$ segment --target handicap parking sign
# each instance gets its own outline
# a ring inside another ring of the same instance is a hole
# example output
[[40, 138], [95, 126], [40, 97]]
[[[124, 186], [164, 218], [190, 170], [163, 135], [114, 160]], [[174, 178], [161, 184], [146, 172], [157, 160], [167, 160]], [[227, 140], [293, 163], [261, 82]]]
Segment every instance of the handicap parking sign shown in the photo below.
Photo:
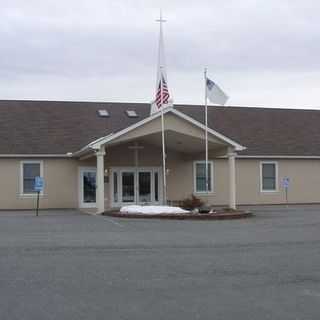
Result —
[[284, 177], [282, 183], [283, 187], [287, 189], [289, 186], [290, 181], [289, 177]]
[[44, 187], [44, 178], [39, 176], [37, 176], [36, 178], [35, 176], [35, 181], [34, 190], [38, 192], [42, 192]]

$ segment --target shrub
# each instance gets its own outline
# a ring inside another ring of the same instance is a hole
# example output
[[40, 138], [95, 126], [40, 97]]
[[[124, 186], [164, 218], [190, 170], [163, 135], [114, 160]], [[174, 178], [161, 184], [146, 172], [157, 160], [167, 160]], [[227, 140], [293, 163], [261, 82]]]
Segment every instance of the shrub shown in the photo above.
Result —
[[224, 210], [222, 211], [229, 213], [237, 212], [238, 211], [232, 208], [226, 207], [222, 209]]
[[182, 200], [181, 204], [182, 208], [190, 210], [194, 210], [193, 209], [202, 207], [204, 204], [204, 202], [200, 199], [193, 195], [190, 196], [192, 197]]

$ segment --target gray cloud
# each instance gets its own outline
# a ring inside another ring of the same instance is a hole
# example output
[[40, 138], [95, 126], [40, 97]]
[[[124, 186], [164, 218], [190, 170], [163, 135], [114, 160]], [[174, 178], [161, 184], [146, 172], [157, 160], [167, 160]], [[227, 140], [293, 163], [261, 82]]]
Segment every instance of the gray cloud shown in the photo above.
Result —
[[79, 1], [71, 0], [67, 2], [46, 0], [42, 1], [2, 0], [0, 16], [0, 98], [34, 98], [90, 100], [150, 101], [153, 96], [157, 56], [158, 27], [154, 20], [157, 16], [161, 4], [168, 21], [165, 25], [165, 41], [170, 89], [177, 103], [202, 103], [202, 70], [207, 66], [211, 75], [228, 91], [232, 104], [247, 105], [274, 105], [295, 106], [304, 105], [317, 107], [320, 96], [316, 89], [320, 80], [319, 70], [320, 36], [317, 13], [320, 8], [319, 1], [260, 0], [224, 1], [142, 1], [105, 1], [95, 0]]

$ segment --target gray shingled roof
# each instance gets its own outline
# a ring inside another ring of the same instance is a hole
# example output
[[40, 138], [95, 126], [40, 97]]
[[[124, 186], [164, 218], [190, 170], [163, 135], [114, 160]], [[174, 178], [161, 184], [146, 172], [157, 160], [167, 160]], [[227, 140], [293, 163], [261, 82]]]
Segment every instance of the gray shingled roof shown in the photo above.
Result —
[[[150, 104], [130, 103], [78, 102], [31, 101], [1, 100], [0, 105], [0, 154], [64, 154], [77, 151], [93, 140], [125, 128], [138, 121], [149, 116]], [[208, 115], [209, 127], [232, 139], [248, 149], [240, 154], [253, 155], [280, 155], [303, 156], [320, 156], [320, 112], [315, 110], [281, 109], [242, 107], [209, 107]], [[203, 106], [177, 105], [175, 108], [203, 123]], [[102, 118], [97, 116], [97, 109], [107, 109], [110, 114], [110, 118]], [[125, 111], [129, 109], [137, 110], [138, 118], [129, 118]]]
[[[248, 148], [240, 154], [244, 155], [269, 155], [304, 156], [320, 156], [320, 111], [316, 110], [290, 109], [260, 108], [252, 107], [210, 107], [208, 113], [208, 126]], [[199, 121], [203, 120], [203, 116], [197, 106], [180, 106], [176, 108]]]

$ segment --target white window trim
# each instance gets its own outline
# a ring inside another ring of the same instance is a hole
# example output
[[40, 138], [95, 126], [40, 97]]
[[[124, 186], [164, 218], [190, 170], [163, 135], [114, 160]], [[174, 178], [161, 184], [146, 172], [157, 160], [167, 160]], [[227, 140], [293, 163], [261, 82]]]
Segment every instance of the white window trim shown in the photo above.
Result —
[[[197, 191], [196, 186], [196, 165], [199, 164], [205, 164], [205, 160], [201, 160], [199, 161], [194, 161], [193, 164], [193, 183], [194, 187], [193, 187], [195, 195], [196, 194], [205, 195], [207, 192], [205, 191]], [[208, 161], [208, 166], [211, 166], [211, 175], [210, 179], [211, 185], [211, 191], [209, 191], [208, 190], [208, 194], [213, 194], [214, 192], [214, 162], [212, 161]]]
[[[279, 191], [278, 182], [278, 162], [276, 161], [261, 161], [260, 164], [260, 192], [263, 193], [275, 193]], [[263, 183], [262, 168], [264, 164], [274, 164], [275, 166], [275, 189], [273, 190], [267, 190], [263, 189]]]
[[[20, 196], [23, 197], [36, 197], [37, 195], [37, 193], [24, 193], [24, 184], [23, 186], [24, 180], [24, 171], [23, 173], [24, 168], [24, 164], [40, 164], [40, 176], [43, 177], [44, 177], [43, 162], [43, 160], [22, 160], [24, 161], [20, 161]], [[44, 191], [43, 189], [40, 193], [41, 197], [42, 196], [44, 195]], [[45, 184], [44, 187], [45, 189]]]

